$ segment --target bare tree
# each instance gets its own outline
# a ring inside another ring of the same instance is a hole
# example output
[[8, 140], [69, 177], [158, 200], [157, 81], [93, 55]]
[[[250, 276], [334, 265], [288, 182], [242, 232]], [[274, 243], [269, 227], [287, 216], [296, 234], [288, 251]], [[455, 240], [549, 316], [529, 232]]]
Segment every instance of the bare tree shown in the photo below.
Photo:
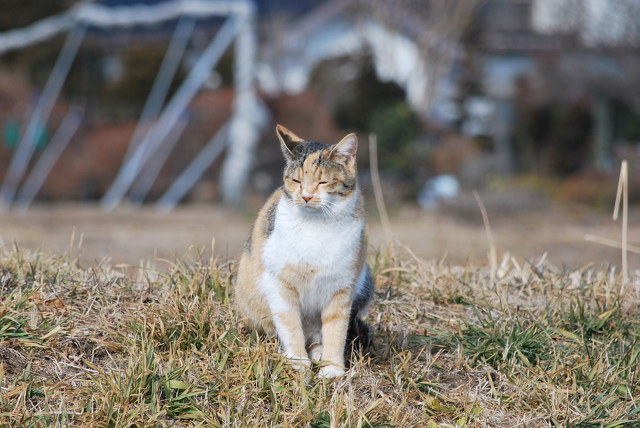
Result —
[[455, 58], [460, 52], [460, 41], [463, 34], [466, 29], [476, 7], [481, 2], [477, 0], [400, 0], [392, 2], [384, 0], [354, 0], [361, 11], [367, 13], [378, 22], [397, 32], [404, 33], [415, 42], [420, 56], [424, 65], [424, 72], [427, 78], [426, 82], [422, 112], [426, 113], [438, 90], [438, 83], [450, 68]]
[[[426, 117], [442, 76], [446, 73], [459, 50], [459, 41], [479, 0], [332, 0], [320, 6], [313, 11], [287, 25], [282, 25], [283, 17], [276, 17], [266, 32], [267, 41], [261, 50], [262, 65], [260, 81], [263, 88], [270, 93], [295, 92], [303, 89], [313, 68], [321, 61], [341, 56], [357, 60], [358, 53], [366, 51], [372, 54], [378, 76], [383, 80], [393, 81], [405, 89], [409, 103], [419, 115]], [[336, 17], [346, 18], [350, 23], [350, 30], [332, 28], [335, 42], [328, 47], [309, 49], [315, 36], [336, 21]], [[343, 37], [334, 35], [341, 30]]]

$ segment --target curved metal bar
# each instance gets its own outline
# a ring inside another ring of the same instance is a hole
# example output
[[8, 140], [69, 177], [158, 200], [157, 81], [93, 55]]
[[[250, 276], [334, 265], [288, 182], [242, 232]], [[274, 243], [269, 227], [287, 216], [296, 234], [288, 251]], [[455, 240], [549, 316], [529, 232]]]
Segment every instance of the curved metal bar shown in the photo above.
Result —
[[24, 135], [17, 147], [0, 192], [0, 208], [7, 208], [11, 206], [13, 199], [23, 177], [35, 149], [36, 137], [40, 128], [46, 124], [54, 104], [60, 92], [86, 32], [87, 27], [83, 24], [75, 27], [68, 36], [46, 84], [42, 94], [38, 101]]
[[19, 210], [26, 210], [31, 204], [57, 161], [69, 143], [82, 122], [83, 117], [83, 113], [76, 109], [71, 109], [61, 124], [45, 150], [40, 157], [22, 186], [16, 198], [15, 204]]
[[[162, 63], [131, 139], [124, 159], [124, 163], [114, 181], [103, 197], [102, 203], [107, 206], [114, 206], [120, 202], [143, 167], [152, 155], [150, 151], [145, 151], [142, 156], [133, 157], [132, 155], [140, 144], [144, 136], [152, 126], [151, 119], [159, 114], [164, 103], [171, 84], [190, 38], [196, 23], [193, 19], [188, 18], [180, 21], [177, 25]], [[134, 162], [133, 166], [128, 164]]]

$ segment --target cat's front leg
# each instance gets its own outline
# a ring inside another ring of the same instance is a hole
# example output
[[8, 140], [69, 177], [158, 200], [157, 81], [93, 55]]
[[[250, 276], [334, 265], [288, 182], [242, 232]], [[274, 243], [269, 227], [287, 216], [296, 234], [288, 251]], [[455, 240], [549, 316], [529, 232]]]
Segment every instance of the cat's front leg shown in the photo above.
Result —
[[273, 314], [274, 323], [276, 327], [283, 354], [294, 368], [298, 370], [303, 370], [311, 366], [311, 362], [305, 348], [305, 341], [302, 327], [301, 316], [299, 308], [292, 308]]
[[280, 343], [281, 351], [295, 369], [302, 370], [308, 368], [311, 364], [305, 346], [305, 339], [303, 329], [299, 297], [296, 290], [283, 284], [272, 276], [267, 274], [263, 279], [263, 285], [262, 289], [268, 291], [265, 294]]
[[322, 377], [332, 378], [340, 376], [345, 373], [344, 354], [344, 350], [349, 320], [351, 301], [351, 293], [349, 288], [344, 288], [337, 291], [333, 296], [329, 304], [321, 312], [323, 345], [322, 352], [322, 361], [324, 365], [321, 368], [318, 375]]

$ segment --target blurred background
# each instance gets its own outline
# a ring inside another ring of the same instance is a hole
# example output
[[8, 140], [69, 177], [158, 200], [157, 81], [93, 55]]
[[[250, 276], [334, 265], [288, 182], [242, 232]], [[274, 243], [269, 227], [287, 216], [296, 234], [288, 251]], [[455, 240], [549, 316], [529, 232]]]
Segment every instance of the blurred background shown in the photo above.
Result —
[[[304, 138], [333, 143], [349, 132], [358, 132], [360, 180], [369, 204], [372, 241], [379, 244], [393, 234], [425, 257], [444, 257], [457, 262], [486, 257], [485, 231], [474, 191], [484, 200], [500, 248], [531, 259], [547, 253], [560, 263], [616, 262], [620, 251], [584, 240], [587, 233], [619, 240], [619, 227], [610, 220], [622, 159], [629, 161], [629, 199], [632, 204], [640, 201], [640, 172], [635, 166], [640, 156], [640, 0], [113, 0], [1, 0], [0, 5], [0, 212], [3, 242], [58, 248], [68, 244], [73, 227], [88, 238], [83, 242], [90, 258], [134, 262], [152, 248], [164, 255], [217, 238], [227, 255], [236, 255], [257, 208], [280, 183], [283, 163], [273, 128], [279, 122]], [[382, 194], [391, 217], [391, 225], [380, 225], [370, 172], [370, 140], [375, 137]], [[630, 243], [640, 230], [632, 211]]]

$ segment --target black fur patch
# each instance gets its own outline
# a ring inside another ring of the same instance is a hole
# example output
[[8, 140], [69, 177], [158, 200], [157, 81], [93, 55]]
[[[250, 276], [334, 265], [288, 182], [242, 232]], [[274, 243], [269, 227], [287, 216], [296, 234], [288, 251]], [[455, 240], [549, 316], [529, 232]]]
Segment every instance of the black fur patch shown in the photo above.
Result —
[[311, 154], [320, 151], [329, 149], [332, 146], [327, 144], [311, 141], [306, 141], [303, 143], [301, 143], [295, 146], [291, 152], [291, 155], [287, 156], [287, 167], [293, 170], [297, 169], [302, 167], [307, 157]]
[[276, 214], [277, 202], [271, 205], [266, 213], [264, 225], [264, 234], [268, 237], [272, 233], [275, 226], [275, 218]]
[[357, 353], [366, 354], [373, 344], [371, 331], [369, 325], [352, 313], [352, 315], [350, 319], [347, 334], [347, 338], [344, 351], [345, 363], [350, 366], [350, 361], [352, 356]]
[[345, 355], [345, 361], [349, 362], [351, 355], [355, 352], [365, 353], [373, 344], [370, 327], [360, 318], [361, 312], [366, 307], [373, 297], [375, 286], [368, 265], [365, 265], [366, 273], [364, 281], [364, 285], [361, 289], [359, 294], [355, 296], [351, 307], [348, 331], [347, 332], [347, 338], [344, 351]]
[[368, 265], [365, 265], [366, 272], [364, 281], [364, 285], [361, 289], [359, 294], [354, 297], [352, 304], [351, 311], [357, 315], [366, 307], [373, 297], [375, 286]]

